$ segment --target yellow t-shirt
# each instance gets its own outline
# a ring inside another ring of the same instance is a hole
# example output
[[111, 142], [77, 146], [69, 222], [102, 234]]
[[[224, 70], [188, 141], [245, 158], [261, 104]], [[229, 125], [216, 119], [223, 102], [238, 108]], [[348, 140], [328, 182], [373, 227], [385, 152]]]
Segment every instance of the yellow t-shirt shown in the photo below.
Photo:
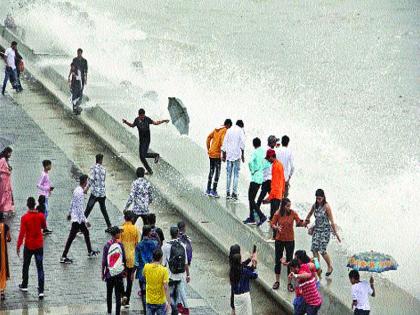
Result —
[[158, 304], [156, 305], [165, 304], [166, 300], [165, 290], [164, 289], [163, 284], [169, 282], [169, 273], [167, 268], [159, 264], [151, 263], [147, 263], [144, 267], [143, 272], [146, 282], [146, 303], [151, 304]]
[[130, 222], [125, 222], [122, 227], [123, 231], [120, 238], [122, 245], [123, 243], [126, 259], [126, 264], [127, 268], [133, 268], [134, 264], [135, 248], [139, 241], [139, 233], [136, 227]]

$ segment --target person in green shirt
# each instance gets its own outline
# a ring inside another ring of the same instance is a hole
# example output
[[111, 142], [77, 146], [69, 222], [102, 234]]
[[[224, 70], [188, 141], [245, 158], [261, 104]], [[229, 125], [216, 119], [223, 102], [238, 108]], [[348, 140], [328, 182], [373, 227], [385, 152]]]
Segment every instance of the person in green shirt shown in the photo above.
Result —
[[259, 189], [263, 181], [263, 171], [264, 167], [265, 153], [263, 148], [261, 148], [261, 140], [258, 138], [253, 138], [253, 145], [255, 149], [250, 160], [248, 164], [251, 175], [251, 180], [248, 191], [249, 209], [250, 213], [248, 218], [243, 222], [246, 224], [257, 224], [257, 223], [254, 217], [254, 210], [259, 218], [258, 226], [264, 223], [267, 219], [265, 215], [262, 212], [260, 208], [256, 203], [256, 197]]
[[168, 284], [169, 282], [169, 274], [168, 269], [161, 264], [163, 255], [161, 248], [156, 248], [153, 253], [153, 262], [145, 264], [143, 271], [143, 275], [146, 281], [146, 314], [151, 315], [163, 315], [171, 312], [170, 297]]

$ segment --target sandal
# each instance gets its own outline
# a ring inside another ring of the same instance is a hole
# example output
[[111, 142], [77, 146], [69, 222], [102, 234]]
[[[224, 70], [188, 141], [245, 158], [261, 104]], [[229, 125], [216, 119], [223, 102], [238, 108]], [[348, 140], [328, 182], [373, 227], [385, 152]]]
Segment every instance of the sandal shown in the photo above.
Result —
[[277, 281], [273, 284], [272, 289], [275, 290], [279, 289], [279, 284], [280, 286], [279, 281]]
[[0, 298], [3, 302], [6, 298], [5, 297], [5, 293], [3, 292], [1, 293], [0, 294]]
[[324, 274], [328, 277], [332, 274], [333, 270], [333, 269], [332, 267], [331, 271], [326, 272], [326, 274]]

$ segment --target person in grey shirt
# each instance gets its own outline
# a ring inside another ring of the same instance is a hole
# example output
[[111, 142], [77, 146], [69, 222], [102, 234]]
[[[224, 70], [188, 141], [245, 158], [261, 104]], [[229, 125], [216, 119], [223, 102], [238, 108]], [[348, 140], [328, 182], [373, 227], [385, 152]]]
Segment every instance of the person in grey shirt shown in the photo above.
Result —
[[105, 185], [106, 171], [105, 167], [103, 165], [103, 154], [96, 154], [96, 164], [91, 167], [90, 171], [89, 182], [89, 186], [91, 190], [91, 194], [86, 207], [85, 215], [87, 219], [97, 201], [98, 202], [103, 216], [107, 225], [105, 232], [109, 233], [110, 228], [112, 226], [107, 212], [105, 203], [106, 197]]

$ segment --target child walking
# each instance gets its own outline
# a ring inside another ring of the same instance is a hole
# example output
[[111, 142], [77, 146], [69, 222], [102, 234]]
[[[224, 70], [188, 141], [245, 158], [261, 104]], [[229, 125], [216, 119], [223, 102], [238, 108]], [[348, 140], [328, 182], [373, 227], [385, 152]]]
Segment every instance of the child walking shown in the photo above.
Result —
[[354, 315], [369, 315], [370, 311], [369, 296], [375, 297], [374, 279], [371, 276], [369, 284], [367, 281], [360, 281], [360, 276], [358, 270], [351, 270], [349, 273], [349, 278], [352, 285], [352, 310], [354, 307]]
[[[43, 160], [42, 162], [43, 170], [37, 185], [38, 190], [38, 194], [39, 196], [43, 196], [45, 197], [44, 208], [44, 212], [43, 212], [46, 220], [46, 222], [48, 217], [49, 203], [49, 198], [54, 188], [51, 183], [49, 176], [49, 173], [52, 168], [52, 162], [49, 160]], [[52, 232], [52, 231], [48, 229], [48, 227], [43, 230], [44, 235], [53, 233]]]

